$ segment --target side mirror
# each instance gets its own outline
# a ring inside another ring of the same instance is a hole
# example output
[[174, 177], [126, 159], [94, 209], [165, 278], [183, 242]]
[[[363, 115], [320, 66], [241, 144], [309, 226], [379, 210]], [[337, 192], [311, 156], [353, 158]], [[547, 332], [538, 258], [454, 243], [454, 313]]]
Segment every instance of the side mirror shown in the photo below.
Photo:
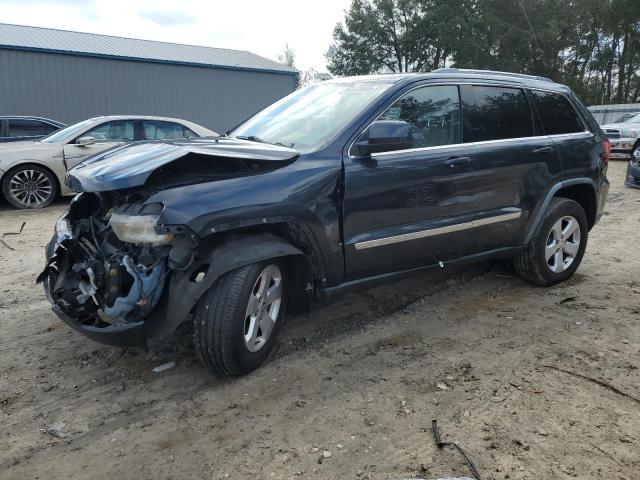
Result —
[[406, 149], [411, 148], [412, 144], [411, 127], [407, 122], [394, 120], [379, 120], [373, 122], [369, 128], [368, 138], [357, 143], [360, 154], [369, 155], [374, 153]]
[[88, 136], [84, 136], [86, 137], [81, 137], [76, 140], [76, 144], [80, 146], [88, 146], [94, 144], [96, 141], [94, 137]]

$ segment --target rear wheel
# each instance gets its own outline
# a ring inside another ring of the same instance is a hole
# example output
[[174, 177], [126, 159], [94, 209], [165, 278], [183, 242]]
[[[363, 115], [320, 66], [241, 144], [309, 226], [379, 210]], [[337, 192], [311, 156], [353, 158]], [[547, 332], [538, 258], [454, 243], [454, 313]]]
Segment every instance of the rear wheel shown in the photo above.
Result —
[[551, 203], [543, 220], [538, 230], [523, 253], [515, 261], [516, 268], [520, 275], [527, 280], [540, 285], [552, 285], [566, 280], [571, 277], [578, 267], [583, 257], [587, 243], [588, 231], [588, 225], [585, 212], [581, 205], [572, 200], [564, 198], [554, 198]]
[[5, 174], [2, 183], [2, 191], [5, 198], [12, 206], [21, 209], [33, 209], [45, 207], [52, 203], [57, 194], [57, 185], [53, 174], [44, 168], [36, 165], [21, 165], [11, 170]]
[[239, 268], [224, 275], [213, 285], [197, 304], [194, 317], [194, 344], [196, 352], [201, 361], [217, 374], [238, 375], [246, 374], [260, 366], [266, 359], [273, 347], [277, 333], [284, 320], [288, 285], [283, 264], [277, 260], [268, 260]]

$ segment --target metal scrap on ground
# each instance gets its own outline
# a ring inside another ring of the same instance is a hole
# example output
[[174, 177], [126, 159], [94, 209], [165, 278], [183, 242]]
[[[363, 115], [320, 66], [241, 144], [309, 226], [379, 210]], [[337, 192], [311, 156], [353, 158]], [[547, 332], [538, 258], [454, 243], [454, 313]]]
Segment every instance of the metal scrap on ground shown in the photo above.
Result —
[[0, 237], [0, 243], [1, 243], [6, 247], [11, 250], [14, 251], [15, 249], [5, 242], [4, 239], [5, 236], [16, 235], [17, 235], [21, 234], [26, 224], [26, 220], [25, 222], [23, 222], [18, 232], [7, 232], [3, 233]]

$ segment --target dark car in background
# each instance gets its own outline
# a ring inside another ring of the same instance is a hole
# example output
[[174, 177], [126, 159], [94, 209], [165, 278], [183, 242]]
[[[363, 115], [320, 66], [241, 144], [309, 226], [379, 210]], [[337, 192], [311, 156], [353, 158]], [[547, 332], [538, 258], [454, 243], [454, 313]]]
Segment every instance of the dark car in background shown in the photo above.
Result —
[[625, 181], [625, 185], [628, 187], [640, 189], [640, 150], [636, 150], [633, 155], [627, 166], [627, 169]]
[[0, 143], [5, 142], [32, 140], [38, 139], [48, 135], [66, 126], [65, 124], [57, 121], [41, 117], [25, 116], [0, 116]]
[[193, 321], [194, 347], [200, 359], [216, 373], [240, 375], [258, 367], [268, 356], [286, 312], [305, 310], [311, 301], [419, 271], [485, 259], [511, 260], [522, 277], [538, 285], [550, 285], [570, 279], [582, 260], [589, 233], [602, 214], [609, 185], [606, 174], [611, 145], [590, 113], [567, 87], [544, 78], [504, 73], [445, 69], [426, 74], [394, 74], [337, 79], [301, 89], [271, 105], [225, 135], [215, 138], [134, 143], [101, 153], [68, 170], [67, 186], [80, 193], [57, 223], [52, 240], [46, 247], [46, 267], [39, 277], [56, 314], [70, 326], [96, 341], [112, 345], [141, 346], [171, 334], [182, 322]]

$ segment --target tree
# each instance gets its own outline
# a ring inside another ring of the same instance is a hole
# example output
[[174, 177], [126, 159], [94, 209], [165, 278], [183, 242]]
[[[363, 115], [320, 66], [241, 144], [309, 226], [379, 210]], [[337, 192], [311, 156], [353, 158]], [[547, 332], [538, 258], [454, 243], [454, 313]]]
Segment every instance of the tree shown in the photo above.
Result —
[[636, 101], [640, 93], [640, 1], [636, 0], [354, 0], [345, 15], [344, 21], [336, 25], [332, 42], [327, 53], [328, 69], [333, 75], [349, 75], [387, 72], [428, 71], [446, 65], [468, 68], [490, 69], [547, 76], [569, 85], [588, 103]]
[[[441, 1], [411, 0], [354, 0], [345, 18], [345, 22], [337, 24], [334, 30], [334, 41], [327, 52], [328, 68], [331, 73], [337, 75], [354, 75], [375, 72], [406, 72], [437, 68], [443, 64], [450, 51], [446, 44], [450, 37], [446, 31], [446, 27], [451, 27], [451, 22], [438, 19], [439, 12], [445, 4]], [[462, 0], [452, 0], [445, 5], [455, 5]]]
[[329, 80], [333, 77], [328, 73], [320, 72], [313, 68], [301, 72], [298, 84], [299, 88], [315, 84], [324, 81]]
[[293, 49], [286, 42], [282, 53], [278, 55], [278, 61], [286, 66], [291, 68], [295, 68], [295, 53]]

